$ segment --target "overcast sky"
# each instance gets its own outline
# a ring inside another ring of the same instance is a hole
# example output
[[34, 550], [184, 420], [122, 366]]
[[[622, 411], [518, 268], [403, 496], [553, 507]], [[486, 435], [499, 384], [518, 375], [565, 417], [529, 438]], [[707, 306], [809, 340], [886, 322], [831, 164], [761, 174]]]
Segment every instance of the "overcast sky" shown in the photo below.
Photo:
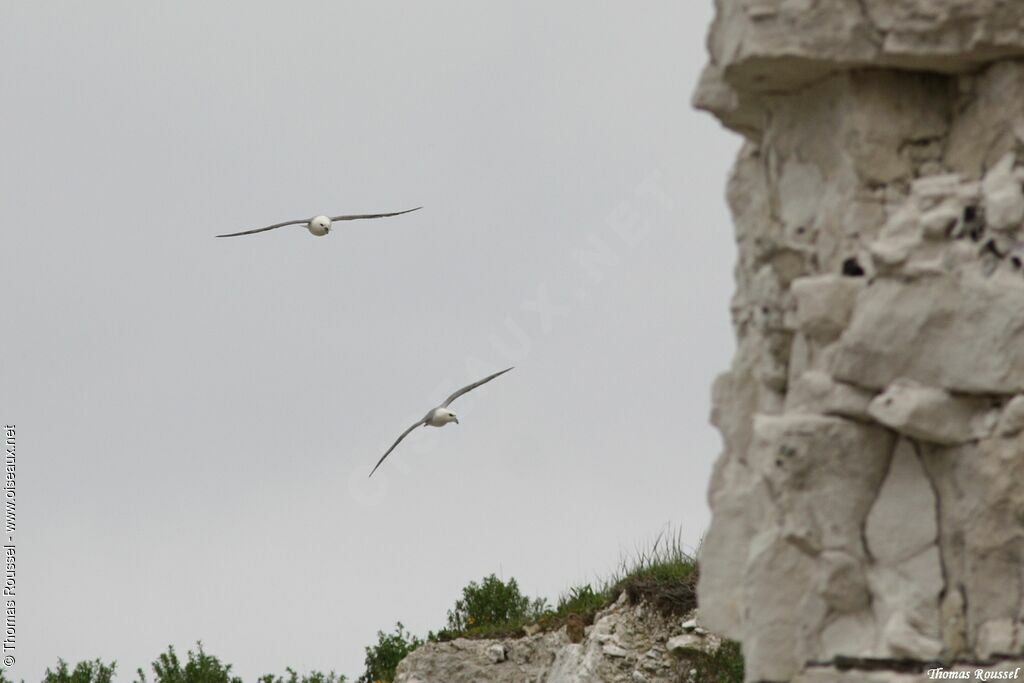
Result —
[[[366, 645], [400, 619], [416, 634], [441, 627], [462, 586], [491, 572], [518, 579], [527, 592], [553, 599], [569, 585], [608, 573], [625, 554], [671, 524], [694, 546], [710, 520], [704, 492], [721, 441], [708, 423], [710, 383], [728, 364], [734, 345], [727, 315], [735, 256], [723, 185], [739, 141], [688, 103], [702, 64], [712, 2], [654, 1], [167, 3], [107, 0], [103, 2], [5, 2], [0, 13], [0, 215], [2, 219], [0, 420], [18, 426], [18, 639], [13, 677], [35, 682], [59, 658], [117, 660], [122, 682], [172, 644], [182, 653], [198, 639], [248, 680], [289, 667], [359, 674]], [[462, 424], [415, 431], [368, 481], [365, 475], [396, 436], [455, 388], [511, 364], [517, 369], [454, 403]], [[343, 224], [321, 239], [295, 227], [220, 241], [214, 235], [322, 213], [393, 211], [424, 205], [423, 211], [395, 218]]]

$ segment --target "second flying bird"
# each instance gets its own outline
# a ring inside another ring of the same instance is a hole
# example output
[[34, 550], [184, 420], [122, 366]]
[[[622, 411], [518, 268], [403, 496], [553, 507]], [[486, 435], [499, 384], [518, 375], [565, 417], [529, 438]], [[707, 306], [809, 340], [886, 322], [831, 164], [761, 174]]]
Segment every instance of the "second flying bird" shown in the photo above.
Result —
[[260, 228], [233, 233], [217, 235], [216, 237], [232, 237], [253, 234], [293, 225], [303, 225], [315, 236], [323, 236], [329, 233], [334, 222], [397, 216], [415, 211], [423, 207], [418, 207], [411, 209], [397, 212], [373, 214], [355, 214], [330, 217], [321, 215], [308, 219], [299, 219], [284, 222]]
[[439, 406], [432, 409], [420, 420], [415, 423], [402, 433], [394, 443], [380, 459], [371, 472], [370, 477], [380, 465], [402, 440], [417, 427], [425, 425], [436, 427], [442, 427], [451, 422], [458, 424], [457, 415], [447, 408], [454, 400], [474, 389], [513, 369], [510, 367], [463, 387], [452, 394]]

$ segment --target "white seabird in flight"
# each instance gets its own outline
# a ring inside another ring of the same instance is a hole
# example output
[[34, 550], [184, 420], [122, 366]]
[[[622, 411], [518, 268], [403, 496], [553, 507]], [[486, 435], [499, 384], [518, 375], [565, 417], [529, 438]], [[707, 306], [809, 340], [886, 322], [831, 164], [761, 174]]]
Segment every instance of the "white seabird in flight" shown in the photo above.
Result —
[[447, 408], [455, 399], [509, 371], [514, 367], [510, 367], [463, 387], [452, 394], [439, 406], [432, 409], [421, 419], [404, 431], [380, 459], [371, 472], [370, 477], [386, 458], [405, 437], [416, 428], [422, 425], [427, 425], [435, 427], [442, 427], [451, 422], [459, 423], [456, 414]]
[[301, 219], [284, 222], [256, 229], [227, 234], [218, 235], [215, 237], [231, 237], [258, 233], [292, 225], [304, 225], [314, 236], [323, 236], [329, 233], [333, 222], [396, 216], [418, 210], [423, 207], [417, 207], [412, 209], [389, 213], [345, 215], [331, 217], [319, 215], [309, 219]]

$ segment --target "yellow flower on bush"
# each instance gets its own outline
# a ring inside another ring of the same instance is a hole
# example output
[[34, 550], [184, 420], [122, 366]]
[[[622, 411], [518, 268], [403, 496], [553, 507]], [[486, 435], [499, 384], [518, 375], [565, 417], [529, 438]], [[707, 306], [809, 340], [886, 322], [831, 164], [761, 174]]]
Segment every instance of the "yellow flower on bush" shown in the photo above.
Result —
[[469, 615], [467, 621], [469, 625], [473, 625], [474, 624], [476, 620], [475, 619], [472, 615]]

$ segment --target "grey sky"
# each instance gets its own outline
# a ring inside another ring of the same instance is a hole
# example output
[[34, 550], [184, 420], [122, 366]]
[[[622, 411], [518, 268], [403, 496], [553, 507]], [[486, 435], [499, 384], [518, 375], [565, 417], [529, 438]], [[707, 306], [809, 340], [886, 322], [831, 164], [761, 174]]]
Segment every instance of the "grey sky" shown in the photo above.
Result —
[[[14, 677], [34, 681], [60, 657], [117, 659], [123, 681], [172, 643], [182, 652], [198, 639], [248, 679], [289, 666], [359, 673], [365, 645], [399, 619], [418, 634], [441, 626], [462, 585], [493, 571], [518, 578], [526, 591], [552, 598], [570, 584], [608, 572], [622, 555], [672, 522], [694, 546], [708, 521], [704, 490], [720, 441], [708, 422], [710, 382], [728, 363], [733, 347], [727, 312], [734, 252], [723, 196], [726, 173], [739, 142], [688, 105], [703, 59], [711, 2], [435, 2], [165, 3], [6, 2], [0, 22], [0, 102], [5, 127], [0, 169], [4, 291], [0, 420], [19, 426], [19, 640]], [[459, 425], [414, 431], [367, 482], [369, 469], [399, 433], [455, 388], [514, 363], [516, 370], [458, 400]], [[296, 227], [223, 241], [213, 235], [316, 214], [399, 210], [424, 205], [409, 216], [339, 225], [324, 239]]]

